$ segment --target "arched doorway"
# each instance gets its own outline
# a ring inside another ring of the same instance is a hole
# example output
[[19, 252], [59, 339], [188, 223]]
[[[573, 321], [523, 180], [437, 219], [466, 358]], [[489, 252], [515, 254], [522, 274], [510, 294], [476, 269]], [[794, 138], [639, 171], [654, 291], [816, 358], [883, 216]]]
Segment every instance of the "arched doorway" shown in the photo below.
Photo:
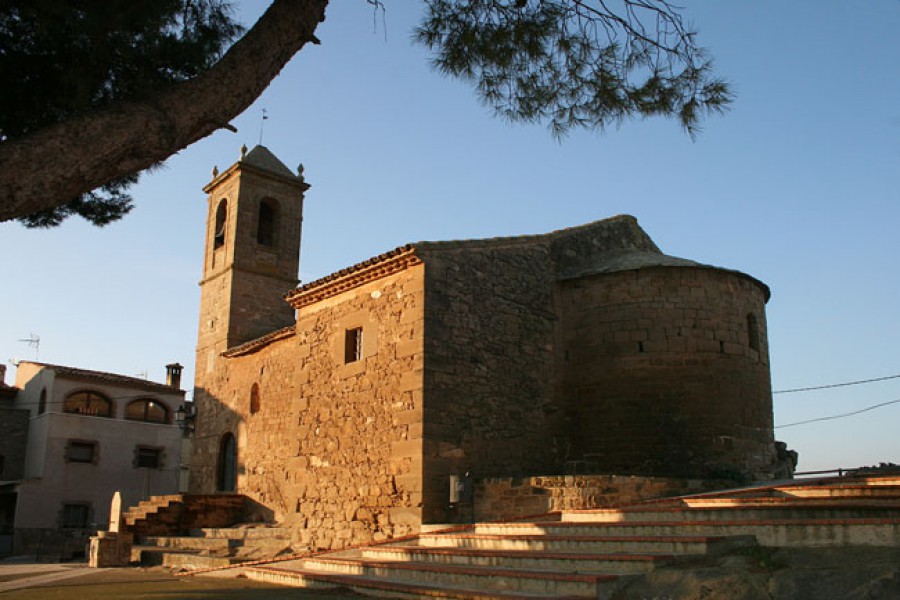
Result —
[[217, 484], [217, 490], [221, 492], [234, 492], [236, 488], [237, 460], [237, 447], [235, 438], [233, 434], [229, 432], [222, 436], [220, 443], [218, 461]]

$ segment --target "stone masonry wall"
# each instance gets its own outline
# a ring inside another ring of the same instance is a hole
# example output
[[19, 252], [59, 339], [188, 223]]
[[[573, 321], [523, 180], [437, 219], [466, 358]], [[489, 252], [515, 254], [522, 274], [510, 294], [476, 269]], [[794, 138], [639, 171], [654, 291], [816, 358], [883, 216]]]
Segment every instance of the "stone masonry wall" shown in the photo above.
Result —
[[[198, 416], [193, 469], [193, 490], [203, 493], [214, 492], [220, 436], [229, 431], [238, 438], [238, 491], [272, 510], [271, 518], [294, 529], [298, 548], [337, 548], [414, 532], [421, 523], [422, 367], [422, 341], [424, 318], [423, 266], [417, 266], [307, 306], [298, 312], [296, 333], [231, 358], [219, 357], [212, 372], [198, 372]], [[345, 330], [358, 327], [363, 328], [363, 359], [344, 365]], [[258, 410], [253, 412], [250, 401], [254, 384], [257, 388]]]
[[445, 522], [453, 518], [447, 511], [450, 474], [461, 475], [470, 469], [474, 477], [521, 475], [556, 471], [555, 419], [561, 413], [554, 401], [554, 337], [557, 318], [554, 312], [553, 267], [546, 244], [488, 244], [481, 248], [468, 243], [461, 251], [450, 243], [416, 250], [426, 263], [425, 432], [425, 522]]
[[[592, 276], [564, 282], [561, 289], [568, 429], [573, 433], [569, 459], [583, 459], [599, 465], [600, 472], [682, 477], [764, 477], [774, 461], [772, 409], [765, 317], [765, 291], [759, 283], [741, 274], [714, 268], [656, 267]], [[751, 342], [749, 315], [753, 315], [757, 331]]]
[[646, 500], [696, 493], [726, 487], [724, 482], [633, 476], [605, 475], [579, 475], [575, 476], [547, 476], [524, 478], [491, 478], [475, 482], [475, 496], [474, 517], [478, 520], [512, 519], [544, 514], [551, 511], [588, 509], [634, 503]]

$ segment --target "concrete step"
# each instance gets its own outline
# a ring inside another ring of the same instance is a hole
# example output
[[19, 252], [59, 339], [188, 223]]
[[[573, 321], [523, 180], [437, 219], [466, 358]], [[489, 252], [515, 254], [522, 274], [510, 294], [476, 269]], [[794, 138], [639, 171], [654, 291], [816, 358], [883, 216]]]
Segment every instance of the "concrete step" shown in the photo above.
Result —
[[876, 519], [789, 519], [713, 521], [707, 520], [702, 521], [592, 522], [578, 522], [492, 523], [475, 525], [475, 534], [507, 535], [596, 536], [674, 536], [678, 535], [699, 536], [719, 536], [754, 535], [760, 545], [793, 547], [812, 546], [868, 545], [875, 546], [900, 546], [900, 518]]
[[[549, 571], [454, 565], [434, 565], [429, 563], [376, 561], [347, 558], [319, 558], [305, 560], [299, 565], [291, 567], [281, 565], [277, 569], [281, 575], [292, 573], [299, 587], [309, 587], [309, 583], [339, 583], [365, 593], [371, 593], [371, 584], [405, 585], [411, 588], [438, 589], [446, 592], [463, 590], [464, 596], [451, 595], [438, 597], [474, 597], [467, 594], [477, 591], [479, 598], [498, 598], [510, 593], [527, 597], [546, 597], [553, 598], [568, 597], [591, 598], [603, 597], [605, 588], [611, 589], [623, 579], [617, 575], [572, 573], [557, 573]], [[245, 573], [249, 578], [254, 571], [274, 569], [266, 567], [245, 569]], [[350, 585], [348, 578], [355, 578], [355, 585]]]
[[[657, 554], [610, 554], [514, 550], [498, 550], [443, 548], [430, 548], [410, 546], [382, 546], [362, 550], [360, 559], [377, 564], [394, 562], [400, 568], [407, 569], [405, 565], [460, 566], [482, 567], [562, 573], [603, 574], [636, 574], [649, 572], [658, 565], [670, 561], [675, 555]], [[308, 563], [312, 567], [322, 571], [317, 565]]]
[[353, 591], [367, 595], [396, 598], [442, 598], [460, 600], [532, 600], [545, 599], [568, 600], [588, 600], [609, 598], [610, 594], [604, 594], [581, 596], [562, 596], [551, 594], [505, 592], [496, 590], [488, 591], [455, 587], [426, 585], [407, 581], [394, 581], [363, 577], [311, 572], [301, 570], [270, 567], [256, 567], [245, 570], [245, 576], [251, 579], [286, 586], [316, 589], [328, 589], [338, 587], [346, 587]]
[[812, 486], [781, 486], [772, 491], [775, 495], [797, 498], [891, 498], [900, 500], [900, 485], [891, 484], [875, 485], [850, 484], [846, 485]]
[[[538, 535], [514, 535], [458, 533], [422, 535], [419, 538], [419, 547], [450, 548], [469, 550], [503, 550], [592, 553], [597, 554], [626, 553], [649, 554], [715, 554], [756, 543], [754, 536], [642, 536]], [[403, 546], [384, 545], [369, 548], [362, 551], [383, 552]]]
[[881, 499], [872, 499], [848, 501], [811, 499], [813, 500], [771, 497], [750, 499], [714, 498], [681, 499], [677, 504], [652, 505], [618, 508], [563, 511], [560, 518], [564, 522], [597, 522], [698, 521], [797, 519], [883, 518], [900, 517], [900, 502]]

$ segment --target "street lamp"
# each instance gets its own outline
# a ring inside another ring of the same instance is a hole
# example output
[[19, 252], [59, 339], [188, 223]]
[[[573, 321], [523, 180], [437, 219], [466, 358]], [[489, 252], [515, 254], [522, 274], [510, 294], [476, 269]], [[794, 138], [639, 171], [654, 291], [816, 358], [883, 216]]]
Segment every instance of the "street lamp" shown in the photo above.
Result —
[[195, 428], [194, 422], [195, 416], [193, 404], [183, 404], [176, 410], [174, 416], [175, 422], [186, 436], [193, 432]]

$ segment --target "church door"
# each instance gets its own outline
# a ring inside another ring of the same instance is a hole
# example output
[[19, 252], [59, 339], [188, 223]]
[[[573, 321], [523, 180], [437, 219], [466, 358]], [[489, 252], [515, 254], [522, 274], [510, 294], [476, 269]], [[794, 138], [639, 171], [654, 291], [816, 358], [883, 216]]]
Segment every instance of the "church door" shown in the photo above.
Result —
[[218, 462], [217, 489], [221, 492], [234, 492], [236, 487], [237, 459], [237, 453], [235, 437], [232, 433], [227, 433], [221, 438]]

